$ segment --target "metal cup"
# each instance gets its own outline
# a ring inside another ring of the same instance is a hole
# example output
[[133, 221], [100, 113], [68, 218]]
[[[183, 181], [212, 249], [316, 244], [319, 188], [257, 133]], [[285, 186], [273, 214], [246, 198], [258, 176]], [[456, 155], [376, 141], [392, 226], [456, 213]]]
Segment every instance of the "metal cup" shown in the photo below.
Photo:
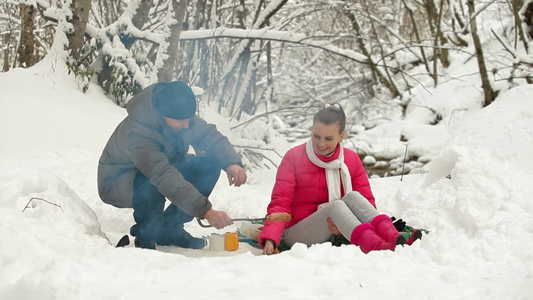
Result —
[[209, 247], [210, 251], [224, 251], [225, 249], [225, 239], [223, 235], [215, 234], [211, 234], [209, 238]]

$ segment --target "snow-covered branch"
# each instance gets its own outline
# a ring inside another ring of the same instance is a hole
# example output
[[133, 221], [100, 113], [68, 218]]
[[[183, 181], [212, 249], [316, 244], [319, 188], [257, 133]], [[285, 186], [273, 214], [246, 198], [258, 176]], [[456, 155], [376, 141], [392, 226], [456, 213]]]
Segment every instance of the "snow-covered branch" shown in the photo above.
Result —
[[496, 38], [499, 42], [505, 49], [507, 52], [511, 54], [518, 64], [525, 64], [531, 66], [533, 66], [533, 56], [530, 56], [518, 53], [514, 48], [505, 42], [504, 42], [503, 38], [498, 35], [492, 28], [491, 31]]
[[194, 40], [220, 38], [249, 39], [258, 39], [292, 43], [321, 49], [361, 63], [367, 63], [367, 57], [359, 53], [349, 49], [344, 49], [336, 46], [327, 41], [316, 41], [305, 35], [287, 31], [271, 30], [266, 28], [264, 29], [249, 30], [245, 29], [235, 29], [218, 28], [210, 30], [195, 30], [182, 32], [180, 39], [183, 40]]

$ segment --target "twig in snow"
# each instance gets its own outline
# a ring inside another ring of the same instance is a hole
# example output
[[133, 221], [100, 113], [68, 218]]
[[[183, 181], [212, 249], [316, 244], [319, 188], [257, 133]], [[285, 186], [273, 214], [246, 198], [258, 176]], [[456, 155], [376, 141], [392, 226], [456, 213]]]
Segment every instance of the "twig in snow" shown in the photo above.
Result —
[[59, 207], [62, 211], [64, 214], [64, 211], [61, 206], [51, 202], [45, 199], [37, 197], [32, 197], [28, 202], [22, 211], [23, 213], [29, 206], [29, 205], [34, 199], [43, 201], [52, 205]]
[[405, 143], [405, 149], [404, 158], [402, 166], [402, 172], [400, 181], [403, 181], [403, 178], [405, 166], [407, 154], [408, 143]]

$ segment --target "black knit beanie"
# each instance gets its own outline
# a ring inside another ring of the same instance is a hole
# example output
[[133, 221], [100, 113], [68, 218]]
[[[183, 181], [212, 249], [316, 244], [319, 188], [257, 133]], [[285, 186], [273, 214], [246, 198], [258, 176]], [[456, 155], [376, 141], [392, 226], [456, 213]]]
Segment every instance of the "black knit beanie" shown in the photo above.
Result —
[[185, 83], [181, 81], [175, 81], [171, 82], [164, 82], [158, 83], [158, 86], [154, 90], [152, 96], [155, 109], [163, 116], [169, 117], [169, 118], [182, 120], [191, 118], [195, 115], [196, 109], [196, 98], [191, 88]]

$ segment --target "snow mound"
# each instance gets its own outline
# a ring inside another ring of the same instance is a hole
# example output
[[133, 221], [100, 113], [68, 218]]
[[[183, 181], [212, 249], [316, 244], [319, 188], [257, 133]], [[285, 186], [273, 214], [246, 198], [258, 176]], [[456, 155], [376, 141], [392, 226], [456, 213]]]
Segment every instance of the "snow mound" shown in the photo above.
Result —
[[430, 164], [430, 171], [424, 185], [428, 186], [444, 176], [449, 175], [460, 158], [459, 150], [455, 150], [458, 145], [474, 150], [473, 157], [484, 152], [493, 163], [511, 164], [526, 173], [530, 173], [533, 168], [533, 156], [530, 151], [533, 147], [533, 105], [533, 85], [515, 87], [504, 94], [489, 106], [471, 116], [452, 130], [450, 139], [443, 150], [441, 155]]
[[59, 177], [50, 173], [40, 173], [32, 176], [21, 182], [11, 182], [2, 187], [0, 196], [3, 200], [1, 203], [4, 207], [18, 210], [22, 212], [24, 217], [39, 220], [43, 223], [54, 224], [60, 225], [64, 231], [73, 233], [84, 233], [90, 235], [105, 236], [101, 230], [96, 213]]
[[[421, 227], [429, 229], [431, 238], [424, 241], [425, 245], [433, 254], [432, 259], [441, 264], [451, 264], [457, 266], [468, 266], [478, 259], [495, 263], [505, 263], [517, 258], [522, 261], [533, 261], [533, 255], [530, 250], [533, 246], [533, 208], [531, 184], [533, 180], [533, 158], [530, 153], [533, 148], [533, 108], [532, 104], [533, 86], [522, 86], [509, 91], [493, 104], [478, 112], [458, 126], [452, 133], [450, 139], [438, 156], [429, 164], [430, 170], [420, 190], [415, 191], [404, 188], [397, 193], [395, 202], [403, 218], [416, 221]], [[527, 266], [513, 266], [515, 272], [532, 275]]]

